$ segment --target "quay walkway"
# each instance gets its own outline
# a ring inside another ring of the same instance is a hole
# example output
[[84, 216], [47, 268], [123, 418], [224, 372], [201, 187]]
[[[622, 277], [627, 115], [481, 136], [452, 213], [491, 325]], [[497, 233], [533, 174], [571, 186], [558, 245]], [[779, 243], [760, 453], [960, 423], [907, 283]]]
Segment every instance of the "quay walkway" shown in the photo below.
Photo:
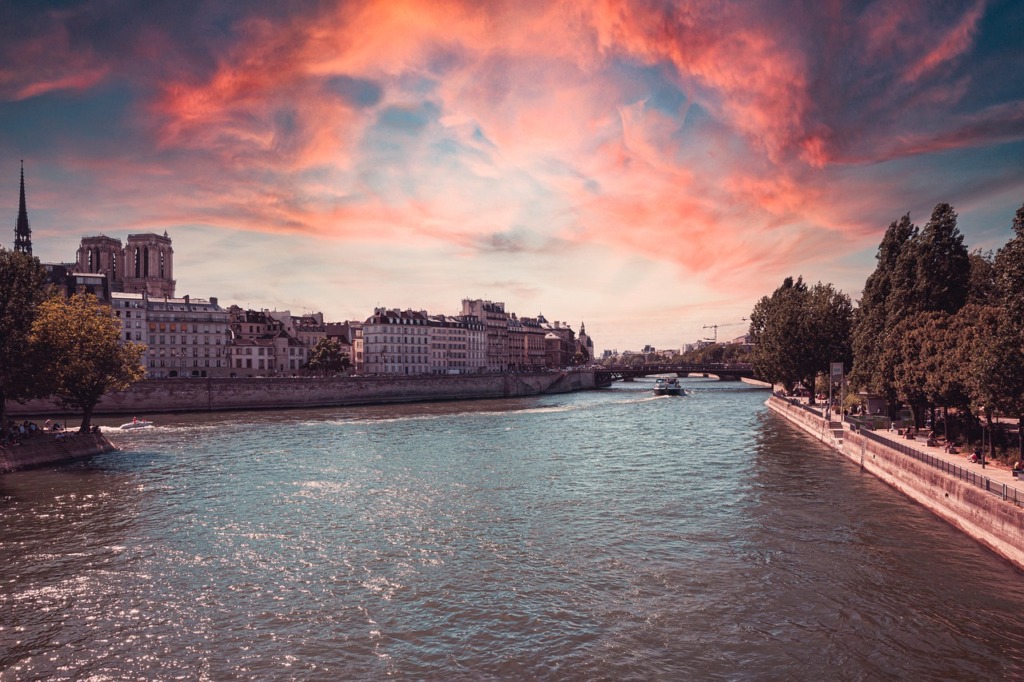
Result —
[[[969, 461], [974, 448], [965, 448], [959, 453], [946, 452], [943, 444], [932, 446], [927, 445], [928, 437], [920, 435], [910, 438], [895, 431], [858, 429], [863, 436], [916, 459], [926, 464], [1002, 497], [1018, 506], [1024, 506], [1024, 479], [1013, 475], [1012, 469], [1002, 463], [987, 460], [983, 463]], [[806, 404], [806, 399], [797, 399], [803, 403], [803, 408], [824, 419], [824, 410], [822, 406], [811, 406]], [[854, 424], [845, 420], [842, 424], [844, 432], [854, 431]]]
[[1014, 564], [1018, 568], [1024, 571], [1024, 480], [1018, 480], [1005, 465], [973, 463], [969, 461], [969, 453], [946, 453], [943, 447], [928, 446], [924, 437], [910, 439], [895, 432], [855, 428], [851, 423], [825, 419], [822, 407], [810, 406], [804, 401], [775, 394], [765, 403], [772, 411], [840, 453], [854, 463], [924, 506], [941, 518]]

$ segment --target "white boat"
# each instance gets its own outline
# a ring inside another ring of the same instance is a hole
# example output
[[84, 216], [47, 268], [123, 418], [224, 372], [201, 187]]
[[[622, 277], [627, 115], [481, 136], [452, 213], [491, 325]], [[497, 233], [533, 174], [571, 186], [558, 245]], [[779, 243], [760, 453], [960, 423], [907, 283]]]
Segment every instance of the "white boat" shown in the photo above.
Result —
[[153, 427], [154, 425], [153, 421], [133, 419], [132, 421], [121, 425], [119, 428], [123, 430], [146, 428]]
[[655, 395], [668, 395], [677, 396], [682, 395], [683, 391], [678, 379], [673, 377], [668, 379], [662, 378], [657, 379], [654, 389]]

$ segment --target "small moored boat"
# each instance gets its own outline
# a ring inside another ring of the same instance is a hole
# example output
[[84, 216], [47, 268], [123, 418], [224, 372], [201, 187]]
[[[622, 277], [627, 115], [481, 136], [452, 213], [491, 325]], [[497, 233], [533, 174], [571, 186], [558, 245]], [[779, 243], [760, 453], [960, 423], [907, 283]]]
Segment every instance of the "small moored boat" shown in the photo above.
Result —
[[678, 379], [673, 377], [668, 379], [662, 378], [657, 379], [654, 389], [654, 395], [667, 395], [678, 396], [683, 394], [683, 390]]

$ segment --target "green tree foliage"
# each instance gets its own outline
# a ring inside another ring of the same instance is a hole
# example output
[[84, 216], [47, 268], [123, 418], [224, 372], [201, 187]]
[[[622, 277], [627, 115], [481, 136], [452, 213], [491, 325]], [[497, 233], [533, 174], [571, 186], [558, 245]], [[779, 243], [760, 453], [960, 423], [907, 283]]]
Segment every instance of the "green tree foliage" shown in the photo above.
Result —
[[802, 311], [807, 289], [800, 276], [794, 283], [793, 277], [787, 277], [782, 284], [769, 296], [762, 297], [751, 311], [749, 331], [754, 348], [750, 359], [757, 376], [773, 384], [782, 384], [787, 391], [791, 391], [804, 376], [798, 360], [799, 352], [798, 330], [802, 327]]
[[[913, 327], [906, 322], [913, 319], [923, 323], [930, 319], [919, 314], [934, 312], [954, 314], [963, 307], [969, 297], [972, 263], [957, 224], [957, 215], [949, 204], [941, 203], [934, 208], [931, 218], [923, 230], [918, 231], [907, 215], [890, 225], [879, 248], [877, 268], [867, 280], [853, 331], [853, 369], [850, 382], [871, 392], [884, 396], [892, 407], [899, 398], [898, 393], [910, 391], [910, 377], [915, 371], [909, 367], [898, 368], [896, 363], [915, 363], [916, 359], [906, 353], [920, 340], [906, 337]], [[984, 282], [983, 263], [978, 262], [975, 274]], [[895, 378], [898, 370], [902, 379]]]
[[969, 270], [967, 300], [967, 304], [990, 305], [997, 304], [999, 295], [996, 283], [996, 273], [994, 265], [994, 258], [992, 252], [983, 252], [979, 249], [969, 253]]
[[343, 353], [340, 343], [334, 339], [323, 338], [319, 340], [310, 352], [307, 367], [313, 371], [322, 372], [325, 376], [345, 370], [350, 366], [349, 360]]
[[763, 297], [756, 305], [750, 316], [750, 333], [753, 346], [751, 362], [759, 376], [773, 383], [780, 383], [789, 391], [799, 382], [810, 388], [814, 387], [817, 374], [828, 371], [830, 362], [842, 362], [847, 366], [851, 360], [850, 336], [852, 323], [852, 304], [848, 296], [834, 289], [833, 285], [819, 283], [809, 289], [800, 277], [795, 281], [790, 277], [769, 297]]
[[926, 409], [933, 405], [962, 407], [967, 405], [968, 397], [961, 355], [957, 351], [961, 344], [961, 329], [955, 322], [955, 317], [940, 311], [920, 313], [897, 324], [889, 336], [891, 342], [883, 352], [886, 360], [893, 368], [893, 387], [899, 399], [911, 406], [917, 427], [922, 426]]
[[853, 314], [852, 302], [849, 296], [837, 290], [830, 284], [819, 283], [810, 289], [806, 306], [802, 333], [806, 358], [808, 377], [812, 381], [817, 373], [828, 372], [831, 362], [842, 362], [845, 368], [849, 368], [852, 363], [851, 337]]
[[969, 254], [957, 225], [957, 215], [949, 204], [941, 203], [936, 206], [928, 223], [902, 250], [897, 261], [892, 289], [889, 295], [889, 313], [898, 321], [920, 312], [941, 311], [953, 314], [966, 303], [970, 273]]
[[907, 259], [902, 256], [918, 233], [918, 228], [911, 222], [909, 214], [890, 224], [881, 242], [876, 256], [877, 264], [875, 270], [867, 279], [860, 304], [855, 314], [852, 340], [853, 356], [853, 367], [850, 374], [851, 383], [877, 395], [883, 395], [891, 402], [895, 400], [895, 394], [892, 388], [891, 368], [882, 361], [882, 352], [886, 345], [885, 341], [890, 327], [891, 307], [890, 296], [897, 284], [909, 280], [909, 275], [897, 268], [907, 269]]
[[996, 285], [1001, 300], [1007, 308], [1010, 319], [1018, 322], [1024, 327], [1024, 204], [1017, 211], [1012, 223], [1014, 235], [997, 253], [994, 264]]
[[46, 298], [46, 273], [37, 259], [19, 252], [9, 251], [0, 246], [0, 426], [6, 425], [6, 400], [20, 400], [40, 396], [39, 385], [33, 379], [35, 373], [31, 363], [28, 340], [38, 305]]
[[145, 346], [119, 340], [120, 326], [110, 314], [110, 309], [90, 294], [80, 293], [68, 299], [58, 296], [50, 297], [39, 305], [37, 315], [32, 324], [30, 340], [39, 370], [38, 383], [68, 408], [84, 412], [80, 431], [88, 432], [94, 407], [106, 392], [124, 390], [143, 377], [145, 371], [140, 362]]

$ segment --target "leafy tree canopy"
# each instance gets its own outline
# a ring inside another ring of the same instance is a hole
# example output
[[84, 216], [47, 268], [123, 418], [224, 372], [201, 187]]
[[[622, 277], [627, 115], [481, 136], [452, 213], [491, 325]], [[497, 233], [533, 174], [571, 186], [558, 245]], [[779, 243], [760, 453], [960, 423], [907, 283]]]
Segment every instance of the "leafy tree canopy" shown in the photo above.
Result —
[[145, 371], [140, 362], [145, 346], [119, 340], [120, 326], [110, 314], [110, 309], [89, 293], [78, 293], [69, 298], [54, 295], [39, 305], [37, 316], [32, 325], [30, 341], [39, 371], [38, 382], [68, 408], [79, 409], [84, 413], [80, 431], [89, 430], [93, 410], [102, 396], [111, 391], [122, 391], [143, 377]]
[[314, 371], [323, 372], [325, 376], [329, 374], [333, 374], [347, 369], [350, 364], [349, 360], [344, 354], [340, 343], [335, 339], [324, 338], [319, 340], [310, 352], [309, 359], [307, 364], [308, 368]]
[[36, 258], [0, 247], [0, 425], [6, 425], [6, 399], [21, 400], [39, 396], [38, 384], [35, 380], [29, 350], [28, 339], [38, 306], [46, 297], [47, 281], [46, 272]]

